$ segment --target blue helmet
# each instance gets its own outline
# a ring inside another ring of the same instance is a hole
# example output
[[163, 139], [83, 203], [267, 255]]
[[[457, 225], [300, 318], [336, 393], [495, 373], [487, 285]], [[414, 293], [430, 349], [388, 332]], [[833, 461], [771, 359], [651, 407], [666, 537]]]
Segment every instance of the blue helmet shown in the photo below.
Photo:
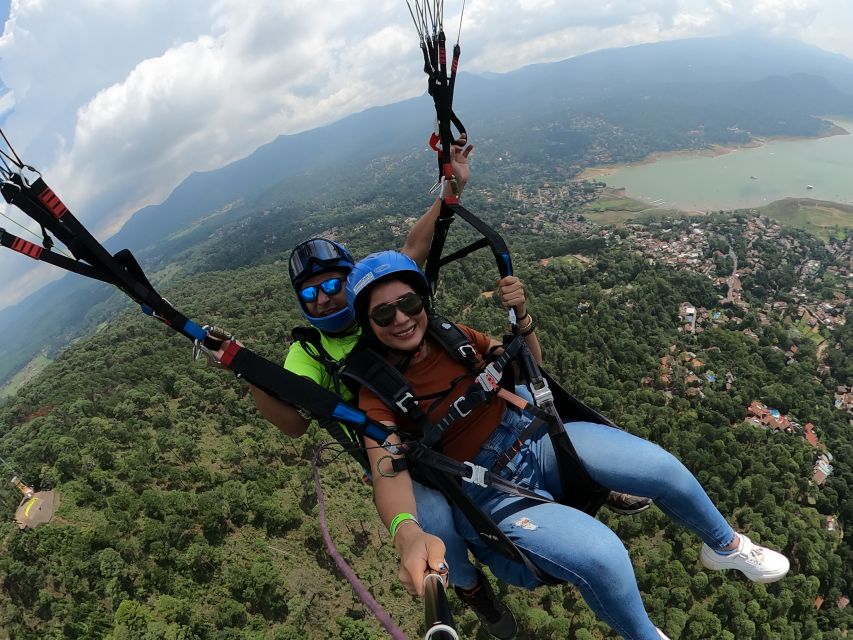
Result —
[[429, 301], [431, 291], [426, 277], [412, 258], [397, 251], [387, 250], [371, 254], [354, 265], [348, 276], [347, 283], [347, 294], [349, 306], [353, 309], [357, 317], [363, 322], [366, 309], [368, 294], [374, 284], [391, 276], [404, 281], [425, 298], [425, 302]]
[[337, 333], [347, 329], [355, 322], [355, 315], [352, 306], [348, 304], [345, 308], [326, 316], [313, 316], [308, 313], [302, 300], [298, 294], [305, 280], [315, 274], [331, 271], [339, 271], [349, 274], [356, 263], [347, 249], [340, 244], [323, 238], [311, 238], [297, 245], [291, 253], [289, 260], [289, 273], [292, 285], [297, 293], [301, 312], [311, 325], [327, 333]]

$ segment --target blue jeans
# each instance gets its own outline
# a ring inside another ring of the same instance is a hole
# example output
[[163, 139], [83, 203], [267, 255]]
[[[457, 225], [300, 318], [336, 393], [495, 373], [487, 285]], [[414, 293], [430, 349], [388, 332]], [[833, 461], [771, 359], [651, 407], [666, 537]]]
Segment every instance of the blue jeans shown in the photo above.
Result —
[[[616, 534], [595, 518], [565, 505], [538, 502], [509, 495], [495, 489], [465, 483], [465, 491], [498, 525], [505, 534], [544, 572], [575, 585], [593, 611], [626, 640], [660, 640], [643, 606], [628, 553]], [[580, 458], [593, 479], [609, 489], [652, 498], [662, 511], [694, 532], [715, 550], [731, 544], [735, 534], [694, 477], [676, 458], [658, 446], [618, 429], [587, 422], [572, 422], [564, 425]], [[525, 443], [511, 462], [502, 472], [503, 476], [542, 495], [559, 500], [562, 494], [556, 458], [547, 430], [543, 429]], [[507, 582], [532, 589], [539, 583], [521, 564], [504, 562], [492, 567], [489, 561], [496, 554], [484, 551], [484, 545], [461, 512], [454, 508], [455, 528], [465, 536], [476, 557], [490, 566], [495, 576]], [[472, 461], [489, 469], [501, 453], [509, 448], [531, 419], [514, 409], [507, 409], [501, 422]]]
[[[440, 492], [413, 480], [412, 482], [418, 520], [423, 530], [442, 539], [446, 548], [445, 559], [449, 568], [449, 583], [466, 590], [474, 587], [478, 583], [477, 570], [470, 560], [469, 547], [478, 561], [488, 566], [496, 576], [508, 576], [517, 570], [517, 564], [502, 554], [494, 551], [486, 545], [475, 533], [471, 535], [472, 528], [464, 517], [454, 512], [455, 509]], [[456, 529], [458, 523], [464, 523], [462, 530], [467, 536]]]

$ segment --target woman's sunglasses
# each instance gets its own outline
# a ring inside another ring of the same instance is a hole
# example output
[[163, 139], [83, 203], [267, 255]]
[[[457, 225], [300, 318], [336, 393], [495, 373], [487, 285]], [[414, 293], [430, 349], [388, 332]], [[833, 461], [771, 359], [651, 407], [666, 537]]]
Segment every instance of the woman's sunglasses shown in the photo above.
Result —
[[397, 308], [408, 316], [412, 317], [420, 313], [424, 308], [424, 301], [421, 295], [414, 292], [410, 292], [402, 296], [395, 301], [390, 303], [384, 303], [376, 306], [369, 312], [369, 316], [377, 326], [382, 327], [389, 326], [395, 319]]
[[333, 277], [318, 284], [305, 287], [299, 291], [299, 296], [302, 301], [306, 303], [311, 303], [316, 302], [320, 290], [328, 296], [332, 296], [340, 292], [343, 287], [343, 279], [339, 277]]

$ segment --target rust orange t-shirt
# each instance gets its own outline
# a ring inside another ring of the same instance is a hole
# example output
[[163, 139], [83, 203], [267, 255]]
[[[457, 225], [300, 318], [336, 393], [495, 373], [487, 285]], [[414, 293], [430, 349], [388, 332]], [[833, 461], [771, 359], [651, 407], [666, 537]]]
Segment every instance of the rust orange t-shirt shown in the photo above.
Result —
[[[474, 381], [475, 375], [467, 373], [465, 366], [452, 358], [440, 345], [428, 338], [429, 352], [423, 360], [409, 366], [404, 374], [414, 390], [416, 396], [420, 397], [451, 390], [445, 397], [431, 400], [420, 400], [420, 406], [432, 423], [438, 422], [447, 412], [452, 402], [463, 395]], [[441, 439], [442, 449], [445, 454], [460, 461], [471, 460], [476, 454], [482, 444], [500, 422], [505, 409], [505, 402], [496, 396], [492, 401], [475, 409], [467, 416], [459, 420], [444, 432]], [[371, 419], [382, 422], [393, 422], [402, 430], [420, 437], [421, 435], [411, 420], [392, 411], [374, 394], [362, 387], [359, 397], [359, 406]], [[491, 340], [488, 336], [463, 325], [458, 325], [481, 355], [487, 354]]]

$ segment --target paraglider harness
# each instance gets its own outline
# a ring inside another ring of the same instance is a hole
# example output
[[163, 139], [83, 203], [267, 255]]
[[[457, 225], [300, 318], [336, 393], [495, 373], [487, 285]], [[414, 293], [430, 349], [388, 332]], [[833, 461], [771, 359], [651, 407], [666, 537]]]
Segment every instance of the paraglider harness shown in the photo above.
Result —
[[[533, 415], [533, 419], [511, 449], [503, 453], [488, 474], [495, 477], [509, 462], [525, 441], [546, 424], [558, 463], [563, 503], [594, 516], [610, 492], [589, 477], [563, 426], [563, 422], [588, 421], [614, 426], [612, 422], [571, 395], [539, 367], [521, 335], [515, 310], [511, 309], [508, 315], [513, 334], [504, 338], [504, 352], [484, 367], [477, 368], [471, 358], [474, 348], [459, 328], [440, 317], [430, 317], [428, 333], [456, 361], [461, 362], [475, 374], [475, 380], [467, 392], [453, 403], [448, 413], [435, 424], [430, 423], [419, 406], [413, 391], [404, 376], [375, 351], [356, 347], [346, 359], [341, 374], [367, 386], [389, 408], [412, 419], [424, 436], [399, 465], [408, 464], [414, 474], [436, 486], [463, 511], [483, 539], [495, 550], [523, 563], [542, 583], [553, 584], [557, 581], [534, 566], [483, 512], [467, 496], [456, 479], [437, 472], [436, 466], [425, 460], [423, 444], [432, 447], [438, 444], [443, 431], [478, 405], [491, 401], [498, 395]], [[407, 0], [423, 54], [428, 92], [433, 99], [436, 115], [436, 127], [429, 139], [429, 145], [437, 154], [438, 178], [432, 190], [439, 192], [442, 201], [424, 271], [432, 296], [436, 294], [440, 268], [483, 248], [491, 250], [502, 278], [513, 274], [509, 251], [502, 237], [490, 226], [461, 205], [452, 170], [451, 147], [457, 143], [452, 127], [461, 135], [467, 132], [453, 109], [453, 96], [461, 49], [457, 38], [448, 74], [446, 39], [443, 26], [443, 2], [427, 0]], [[479, 239], [448, 255], [442, 256], [450, 226], [458, 216], [479, 234]], [[527, 385], [534, 402], [530, 404], [510, 391], [502, 373], [511, 362], [516, 362], [523, 382]], [[463, 463], [472, 466], [472, 477], [462, 477], [466, 481], [486, 480], [471, 463]], [[520, 496], [529, 492], [518, 487], [497, 487]], [[451, 193], [446, 193], [446, 184], [452, 185]]]
[[[513, 386], [512, 364], [529, 352], [521, 335], [507, 337], [500, 355], [493, 354], [484, 362], [464, 332], [458, 326], [438, 315], [430, 314], [427, 333], [452, 359], [463, 365], [473, 382], [440, 419], [433, 423], [422, 408], [414, 390], [401, 372], [363, 338], [344, 360], [340, 372], [342, 378], [367, 388], [395, 413], [411, 420], [422, 437], [416, 441], [399, 432], [407, 449], [407, 457], [393, 459], [393, 474], [407, 469], [415, 479], [442, 492], [467, 517], [485, 543], [495, 551], [525, 566], [542, 583], [555, 585], [559, 582], [536, 567], [503, 533], [497, 526], [466, 494], [460, 481], [486, 486], [491, 485], [505, 493], [542, 502], [554, 501], [501, 478], [500, 472], [510, 462], [526, 440], [546, 427], [557, 457], [562, 491], [560, 502], [594, 515], [607, 497], [608, 490], [597, 484], [587, 473], [563, 427], [563, 420], [587, 420], [611, 425], [608, 420], [576, 399], [549, 378], [543, 378], [537, 392], [539, 404], [531, 404], [510, 390]], [[499, 396], [517, 408], [531, 415], [532, 419], [513, 445], [501, 454], [490, 470], [467, 462], [448, 464], [449, 457], [435, 455], [442, 433], [479, 407], [493, 401]], [[552, 387], [556, 389], [561, 411], [557, 420], [544, 401], [543, 390], [550, 394]], [[469, 467], [471, 474], [459, 475], [459, 464]], [[456, 386], [453, 381], [447, 391]]]

